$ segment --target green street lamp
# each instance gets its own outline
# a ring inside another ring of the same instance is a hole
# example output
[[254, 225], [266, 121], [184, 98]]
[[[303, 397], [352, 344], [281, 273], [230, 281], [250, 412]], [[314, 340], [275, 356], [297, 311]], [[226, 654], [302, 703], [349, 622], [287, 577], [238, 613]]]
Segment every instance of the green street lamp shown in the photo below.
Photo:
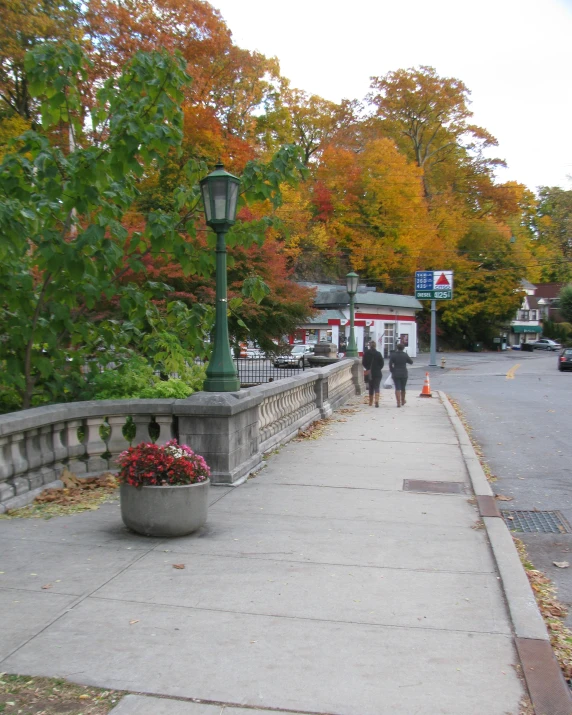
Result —
[[350, 299], [350, 332], [348, 346], [346, 353], [347, 357], [358, 357], [358, 351], [356, 342], [354, 329], [355, 307], [354, 308], [355, 295], [357, 292], [359, 280], [359, 276], [355, 272], [351, 272], [346, 275], [346, 286]]
[[240, 182], [238, 178], [225, 171], [222, 164], [218, 163], [213, 171], [200, 182], [206, 220], [207, 225], [213, 229], [217, 235], [216, 250], [216, 298], [214, 340], [213, 352], [207, 369], [203, 389], [210, 392], [232, 392], [240, 389], [240, 384], [229, 344], [227, 302], [227, 270], [225, 237], [229, 228], [235, 223], [238, 193]]

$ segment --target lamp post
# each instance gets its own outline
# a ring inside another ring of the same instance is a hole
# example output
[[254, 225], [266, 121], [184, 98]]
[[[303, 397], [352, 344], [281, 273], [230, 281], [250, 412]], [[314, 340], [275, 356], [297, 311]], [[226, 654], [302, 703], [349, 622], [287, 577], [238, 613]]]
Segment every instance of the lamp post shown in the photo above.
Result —
[[346, 286], [350, 299], [350, 332], [348, 346], [346, 354], [349, 357], [358, 357], [358, 351], [355, 338], [354, 327], [355, 309], [354, 307], [355, 295], [357, 291], [359, 281], [359, 277], [355, 272], [351, 272], [346, 275]]
[[200, 183], [207, 225], [215, 231], [217, 237], [216, 248], [216, 295], [214, 341], [213, 351], [207, 369], [203, 389], [210, 392], [228, 392], [240, 390], [240, 383], [230, 349], [228, 330], [227, 301], [227, 270], [225, 237], [228, 230], [235, 222], [240, 179], [225, 171], [222, 164], [218, 163], [214, 171], [205, 177]]

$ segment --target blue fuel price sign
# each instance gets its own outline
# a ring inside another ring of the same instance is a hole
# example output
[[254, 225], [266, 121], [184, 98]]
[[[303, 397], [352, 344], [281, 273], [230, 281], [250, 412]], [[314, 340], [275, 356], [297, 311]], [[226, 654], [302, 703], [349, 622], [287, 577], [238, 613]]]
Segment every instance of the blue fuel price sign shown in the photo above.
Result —
[[446, 270], [440, 271], [417, 271], [415, 275], [415, 298], [423, 300], [451, 300], [453, 288], [453, 271]]

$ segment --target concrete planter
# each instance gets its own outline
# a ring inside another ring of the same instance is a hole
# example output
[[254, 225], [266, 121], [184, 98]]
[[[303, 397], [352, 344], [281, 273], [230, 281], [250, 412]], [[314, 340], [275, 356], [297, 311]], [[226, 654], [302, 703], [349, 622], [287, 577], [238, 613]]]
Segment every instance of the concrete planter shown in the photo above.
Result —
[[195, 484], [171, 486], [147, 486], [139, 488], [124, 484], [120, 485], [121, 514], [124, 524], [130, 529], [143, 535], [159, 537], [176, 537], [189, 534], [200, 528], [207, 521], [208, 496], [210, 480]]

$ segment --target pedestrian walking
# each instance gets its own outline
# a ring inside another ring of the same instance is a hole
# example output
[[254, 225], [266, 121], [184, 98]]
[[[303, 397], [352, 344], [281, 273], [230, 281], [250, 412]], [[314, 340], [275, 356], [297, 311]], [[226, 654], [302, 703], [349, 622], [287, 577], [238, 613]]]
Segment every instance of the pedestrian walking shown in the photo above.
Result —
[[404, 350], [404, 345], [400, 343], [396, 347], [396, 351], [391, 353], [389, 363], [389, 368], [394, 382], [396, 399], [398, 409], [406, 403], [406, 385], [408, 378], [407, 364], [414, 364], [411, 358]]
[[376, 342], [372, 340], [369, 344], [369, 348], [363, 357], [362, 362], [364, 369], [364, 376], [368, 378], [369, 394], [369, 405], [372, 406], [375, 398], [375, 407], [379, 408], [379, 399], [380, 385], [382, 377], [382, 369], [384, 365], [384, 360], [382, 355], [377, 349]]

